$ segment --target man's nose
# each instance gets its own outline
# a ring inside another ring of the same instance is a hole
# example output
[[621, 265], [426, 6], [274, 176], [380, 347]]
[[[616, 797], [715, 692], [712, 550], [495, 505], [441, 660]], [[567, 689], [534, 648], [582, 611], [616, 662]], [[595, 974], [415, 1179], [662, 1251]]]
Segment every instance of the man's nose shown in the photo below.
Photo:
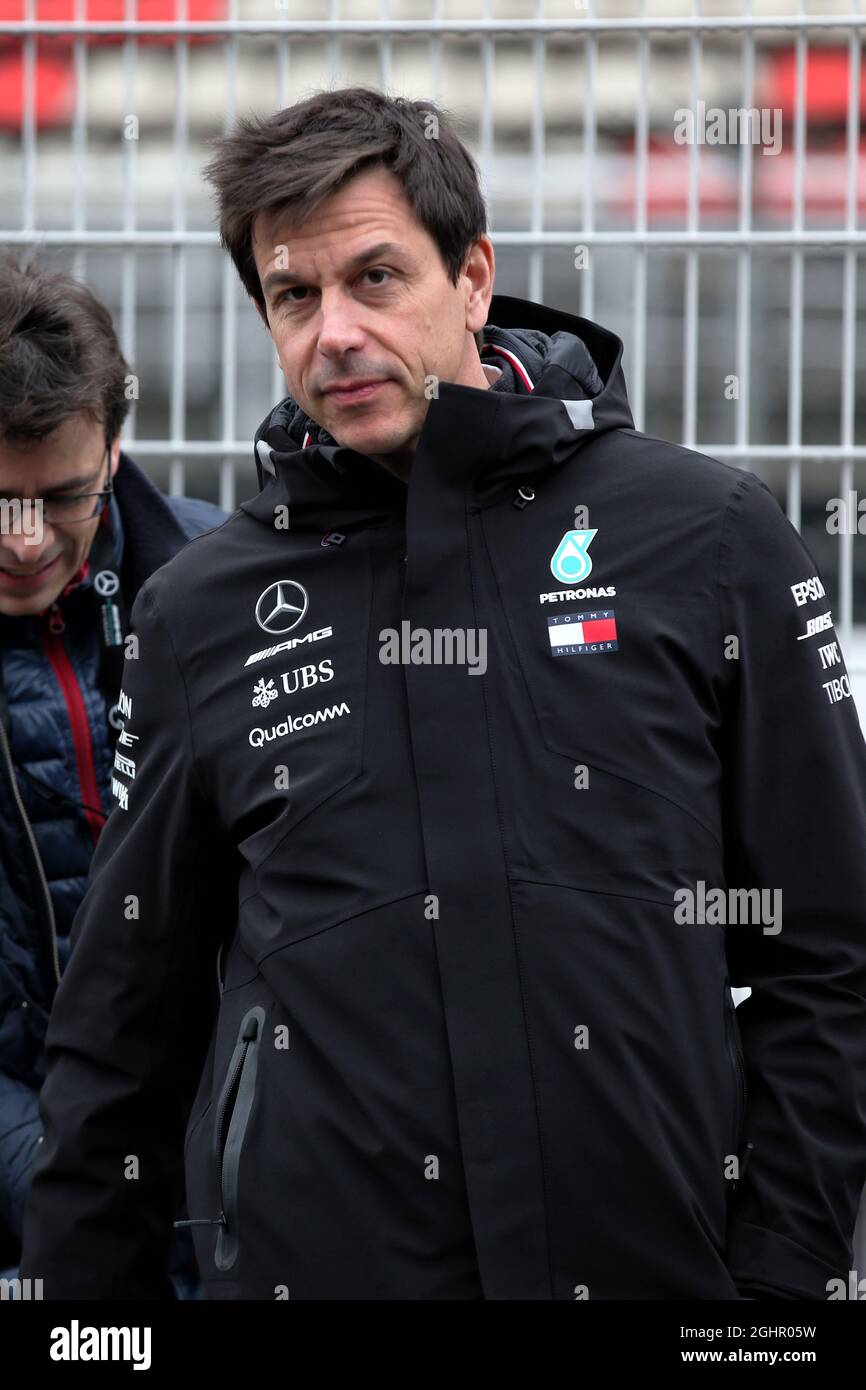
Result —
[[8, 529], [0, 530], [0, 553], [9, 556], [11, 563], [22, 568], [32, 568], [49, 550], [54, 540], [54, 534], [50, 525], [40, 514], [41, 510], [33, 506], [26, 507], [22, 506], [16, 516], [10, 515], [6, 522]]
[[365, 337], [361, 321], [361, 309], [349, 296], [336, 290], [322, 292], [320, 311], [320, 325], [317, 345], [320, 352], [327, 357], [336, 357], [351, 350], [360, 350], [364, 343]]

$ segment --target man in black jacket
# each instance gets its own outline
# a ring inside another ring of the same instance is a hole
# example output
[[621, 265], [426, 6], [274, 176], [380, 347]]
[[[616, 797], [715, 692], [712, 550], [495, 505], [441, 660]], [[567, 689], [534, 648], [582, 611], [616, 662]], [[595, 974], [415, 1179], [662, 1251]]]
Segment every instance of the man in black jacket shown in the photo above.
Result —
[[[262, 490], [217, 531], [193, 542], [141, 590], [133, 614], [140, 655], [126, 664], [122, 706], [135, 760], [96, 854], [94, 883], [75, 920], [76, 949], [49, 1025], [44, 1141], [26, 1214], [24, 1270], [52, 1297], [163, 1297], [172, 1208], [183, 1182], [207, 1296], [214, 1299], [826, 1298], [830, 1279], [846, 1276], [866, 1149], [866, 753], [823, 586], [808, 550], [758, 477], [635, 431], [626, 396], [620, 339], [584, 318], [493, 294], [494, 261], [474, 165], [442, 114], [430, 106], [351, 89], [323, 94], [225, 136], [208, 171], [220, 198], [221, 235], [275, 344], [290, 391], [255, 435]], [[752, 989], [735, 1018], [731, 986]]]
[[85, 891], [92, 855], [110, 807], [127, 612], [143, 582], [190, 538], [226, 519], [224, 511], [198, 498], [164, 498], [120, 446], [120, 429], [129, 409], [129, 374], [108, 312], [84, 284], [33, 261], [24, 266], [11, 256], [0, 267], [0, 660], [0, 1275], [17, 1260], [30, 1166], [39, 1139], [38, 1092], [44, 1078], [43, 1044], [49, 1009], [68, 958], [72, 920]]

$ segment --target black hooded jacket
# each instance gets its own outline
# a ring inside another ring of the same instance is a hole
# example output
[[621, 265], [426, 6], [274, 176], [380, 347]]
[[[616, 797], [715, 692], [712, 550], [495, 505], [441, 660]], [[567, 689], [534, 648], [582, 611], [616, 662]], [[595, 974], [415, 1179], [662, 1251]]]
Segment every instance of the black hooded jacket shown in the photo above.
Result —
[[[287, 399], [256, 432], [261, 492], [150, 577], [132, 610], [141, 654], [127, 663], [126, 788], [102, 835], [48, 1030], [43, 1143], [25, 1217], [24, 1276], [43, 1278], [46, 1297], [170, 1297], [165, 1268], [182, 1183], [208, 1298], [735, 1299], [744, 1294], [823, 1300], [829, 1279], [847, 1277], [857, 1202], [866, 1176], [866, 751], [817, 565], [765, 485], [754, 475], [634, 430], [616, 336], [583, 318], [495, 296], [483, 356], [504, 373], [489, 391], [441, 382], [430, 404], [407, 485], [370, 459], [333, 441]], [[735, 1015], [730, 986], [752, 988]]]

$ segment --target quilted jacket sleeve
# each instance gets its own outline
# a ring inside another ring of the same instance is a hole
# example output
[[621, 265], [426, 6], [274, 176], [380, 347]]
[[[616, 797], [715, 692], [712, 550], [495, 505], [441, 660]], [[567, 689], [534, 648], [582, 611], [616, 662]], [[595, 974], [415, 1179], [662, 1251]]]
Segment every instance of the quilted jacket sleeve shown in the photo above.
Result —
[[97, 844], [88, 888], [72, 924], [73, 952], [55, 998], [46, 1038], [47, 1077], [39, 1100], [44, 1132], [25, 1212], [22, 1277], [42, 1278], [45, 1298], [172, 1298], [168, 1269], [174, 1219], [183, 1196], [183, 1138], [218, 1002], [215, 961], [222, 938], [234, 928], [237, 893], [234, 858], [221, 846], [214, 817], [198, 780], [185, 687], [173, 645], [154, 596], [171, 578], [168, 565], [142, 587], [131, 612], [131, 630], [139, 636], [138, 658], [126, 657], [122, 690], [125, 722], [115, 750], [125, 759], [114, 773], [116, 802]]

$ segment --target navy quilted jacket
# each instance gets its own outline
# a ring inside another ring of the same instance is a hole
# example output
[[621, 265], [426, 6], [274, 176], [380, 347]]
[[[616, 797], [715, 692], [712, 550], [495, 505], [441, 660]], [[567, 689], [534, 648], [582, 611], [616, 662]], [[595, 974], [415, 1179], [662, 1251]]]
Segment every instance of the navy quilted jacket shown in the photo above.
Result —
[[[65, 626], [56, 639], [45, 642], [46, 616], [12, 618], [0, 613], [0, 656], [9, 711], [8, 748], [0, 737], [0, 1071], [37, 1088], [43, 1079], [42, 1043], [57, 980], [68, 959], [70, 926], [85, 889], [91, 858], [103, 820], [52, 798], [29, 781], [28, 773], [75, 801], [99, 806], [106, 816], [113, 806], [110, 789], [114, 748], [98, 683], [99, 651], [97, 600], [89, 574], [58, 601]], [[186, 540], [223, 522], [227, 513], [210, 503], [194, 498], [164, 497], [131, 458], [121, 452], [109, 514], [128, 609], [142, 583], [182, 547]], [[16, 766], [14, 786], [8, 752]]]

